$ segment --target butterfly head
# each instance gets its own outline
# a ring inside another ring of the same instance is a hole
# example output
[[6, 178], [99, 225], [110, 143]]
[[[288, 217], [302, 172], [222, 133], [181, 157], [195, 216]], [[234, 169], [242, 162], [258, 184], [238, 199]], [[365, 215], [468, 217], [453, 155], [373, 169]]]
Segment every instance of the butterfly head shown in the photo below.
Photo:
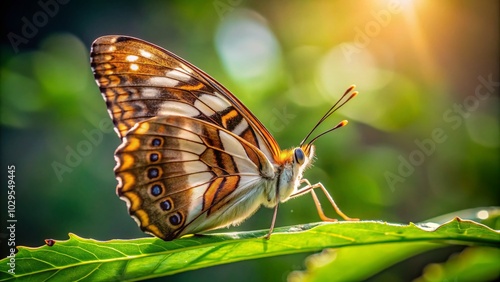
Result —
[[300, 147], [297, 147], [293, 149], [293, 166], [294, 174], [300, 176], [298, 177], [302, 178], [302, 172], [306, 169], [312, 164], [315, 154], [315, 146], [312, 144], [308, 144]]
[[310, 144], [309, 144], [299, 147], [297, 147], [290, 151], [291, 162], [293, 167], [295, 172], [296, 170], [297, 174], [300, 167], [300, 172], [307, 168], [312, 164], [313, 159], [315, 155], [315, 149], [314, 145]]
[[304, 170], [308, 168], [311, 165], [315, 155], [315, 148], [313, 144], [308, 144], [298, 147], [282, 151], [277, 162], [279, 174], [279, 178], [277, 183], [278, 187], [278, 195], [273, 192], [269, 192], [269, 198], [268, 206], [274, 206], [279, 202], [284, 202], [296, 191], [300, 184]]

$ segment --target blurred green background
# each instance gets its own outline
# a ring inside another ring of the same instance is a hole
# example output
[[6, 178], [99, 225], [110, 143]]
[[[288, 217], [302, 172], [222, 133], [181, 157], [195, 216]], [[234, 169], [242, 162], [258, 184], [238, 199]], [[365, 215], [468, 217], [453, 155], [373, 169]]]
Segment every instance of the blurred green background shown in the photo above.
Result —
[[[114, 162], [113, 153], [119, 143], [118, 136], [102, 124], [110, 120], [89, 66], [89, 49], [93, 40], [101, 35], [120, 34], [138, 37], [168, 49], [196, 65], [214, 77], [241, 99], [270, 130], [283, 148], [297, 145], [324, 113], [349, 85], [356, 84], [360, 94], [320, 127], [325, 130], [345, 118], [350, 121], [348, 126], [317, 140], [317, 162], [305, 175], [312, 182], [322, 181], [345, 213], [352, 217], [401, 223], [416, 222], [462, 209], [500, 204], [499, 179], [499, 1], [381, 1], [249, 1], [234, 0], [200, 1], [42, 1], [12, 1], [2, 4], [2, 37], [0, 66], [1, 100], [1, 163], [5, 180], [8, 165], [16, 165], [16, 245], [40, 246], [45, 238], [66, 239], [68, 232], [101, 240], [145, 236], [128, 215], [125, 204], [115, 194]], [[179, 281], [208, 277], [231, 281], [283, 281], [291, 271], [304, 269], [305, 254], [244, 262], [181, 274], [168, 278]], [[281, 226], [319, 221], [312, 199], [307, 195], [281, 205], [276, 225]], [[405, 280], [420, 275], [423, 264], [445, 260], [453, 250], [444, 249], [396, 266], [384, 275]], [[262, 209], [234, 231], [269, 228], [273, 210]], [[6, 222], [6, 184], [2, 184], [1, 225]], [[326, 209], [329, 215], [334, 216], [333, 209]], [[2, 236], [2, 251], [6, 247]]]

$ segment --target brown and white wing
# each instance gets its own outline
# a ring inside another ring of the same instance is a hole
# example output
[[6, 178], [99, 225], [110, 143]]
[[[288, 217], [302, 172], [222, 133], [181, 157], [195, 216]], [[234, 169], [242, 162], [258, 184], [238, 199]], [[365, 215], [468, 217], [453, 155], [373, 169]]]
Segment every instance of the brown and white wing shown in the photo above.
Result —
[[[245, 218], [255, 211], [262, 202], [262, 179], [275, 175], [272, 165], [258, 148], [236, 135], [218, 126], [199, 119], [182, 116], [167, 116], [154, 118], [140, 122], [131, 128], [123, 138], [123, 142], [116, 152], [115, 156], [117, 163], [115, 170], [118, 181], [117, 194], [128, 203], [129, 212], [143, 230], [165, 240], [172, 240], [184, 234], [190, 234], [229, 225]], [[245, 197], [256, 197], [245, 202], [252, 204], [242, 211], [238, 201]]]
[[279, 156], [280, 149], [274, 138], [253, 114], [233, 95], [229, 91], [203, 71], [174, 54], [160, 47], [142, 40], [125, 36], [105, 36], [99, 38], [93, 43], [91, 53], [91, 65], [98, 85], [105, 100], [119, 137], [123, 138], [130, 129], [137, 123], [153, 117], [173, 115], [192, 117], [215, 124], [241, 137], [251, 144], [258, 148], [271, 160]]

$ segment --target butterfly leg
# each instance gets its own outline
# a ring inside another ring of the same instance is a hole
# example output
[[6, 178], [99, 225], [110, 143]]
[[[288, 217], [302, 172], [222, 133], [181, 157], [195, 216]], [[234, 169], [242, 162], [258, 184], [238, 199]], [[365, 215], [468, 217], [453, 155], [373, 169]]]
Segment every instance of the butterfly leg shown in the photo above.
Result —
[[[271, 226], [268, 233], [264, 238], [267, 240], [269, 240], [272, 233], [273, 232], [276, 220], [279, 203], [279, 201], [274, 208], [274, 211]], [[276, 192], [276, 198], [279, 198], [279, 190], [277, 187]]]
[[336, 219], [327, 217], [324, 213], [319, 200], [314, 190], [319, 187], [327, 197], [332, 206], [338, 215], [340, 215], [344, 220], [349, 221], [356, 221], [360, 220], [356, 218], [351, 218], [344, 214], [337, 205], [322, 183], [319, 182], [313, 185], [306, 179], [302, 179], [301, 182], [306, 184], [306, 186], [300, 189], [289, 197], [292, 198], [302, 195], [306, 193], [311, 193], [317, 209], [318, 214], [323, 221], [328, 221], [333, 222], [338, 220]]
[[268, 233], [264, 238], [267, 240], [269, 240], [272, 233], [274, 229], [275, 224], [277, 215], [277, 212], [279, 204], [277, 203], [274, 209], [274, 210], [271, 226]]

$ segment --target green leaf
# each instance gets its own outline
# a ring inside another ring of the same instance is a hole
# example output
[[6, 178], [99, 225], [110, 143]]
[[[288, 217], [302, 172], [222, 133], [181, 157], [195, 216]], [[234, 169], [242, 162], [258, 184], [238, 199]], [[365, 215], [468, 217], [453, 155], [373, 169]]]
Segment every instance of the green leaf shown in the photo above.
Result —
[[[385, 269], [399, 262], [414, 256], [439, 247], [445, 247], [445, 244], [436, 245], [435, 243], [425, 242], [407, 242], [395, 244], [390, 243], [356, 246], [347, 248], [327, 249], [320, 253], [309, 256], [305, 262], [307, 269], [306, 271], [296, 271], [291, 273], [288, 278], [289, 281], [359, 281], [364, 280]], [[496, 207], [482, 207], [458, 211], [430, 219], [425, 222], [445, 223], [457, 216], [482, 223], [498, 229], [498, 223], [500, 216], [500, 209]], [[500, 264], [500, 259], [497, 259], [494, 263]], [[437, 281], [444, 281], [444, 278]], [[481, 276], [476, 276], [476, 279]]]
[[262, 238], [268, 230], [192, 236], [168, 242], [155, 238], [146, 238], [130, 240], [114, 240], [103, 242], [91, 239], [83, 239], [71, 233], [68, 241], [56, 241], [54, 245], [36, 248], [20, 247], [15, 257], [15, 276], [9, 274], [9, 257], [0, 261], [0, 281], [6, 281], [15, 278], [21, 278], [37, 281], [49, 279], [62, 280], [86, 280], [90, 281], [107, 280], [136, 280], [164, 276], [190, 270], [244, 260], [289, 254], [318, 251], [322, 249], [385, 244], [399, 244], [413, 242], [424, 242], [437, 247], [448, 244], [485, 245], [496, 246], [500, 243], [500, 234], [484, 225], [471, 221], [465, 221], [457, 218], [440, 226], [401, 225], [370, 221], [354, 222], [318, 223], [278, 228], [269, 241]]
[[417, 282], [446, 281], [494, 281], [500, 277], [500, 252], [499, 248], [481, 247], [466, 248], [464, 251], [451, 257], [447, 262], [440, 264], [431, 264], [426, 267], [422, 276], [414, 281]]
[[442, 244], [423, 242], [401, 242], [396, 244], [391, 243], [363, 245], [334, 249], [325, 249], [323, 252], [309, 256], [306, 260], [307, 271], [297, 271], [290, 273], [288, 280], [292, 282], [299, 281], [307, 282], [316, 281], [362, 281], [387, 268], [398, 262], [427, 251], [438, 248], [447, 246], [446, 244]]

